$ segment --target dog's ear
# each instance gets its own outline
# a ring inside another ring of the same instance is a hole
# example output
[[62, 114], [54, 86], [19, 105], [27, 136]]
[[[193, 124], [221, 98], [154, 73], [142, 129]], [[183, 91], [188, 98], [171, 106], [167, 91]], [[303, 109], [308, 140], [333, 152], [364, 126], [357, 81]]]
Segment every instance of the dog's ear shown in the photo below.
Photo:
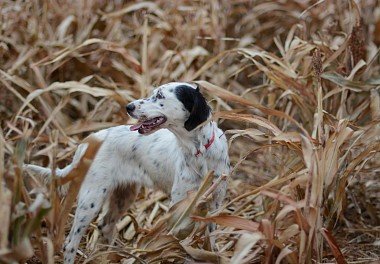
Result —
[[206, 100], [200, 92], [198, 84], [196, 89], [184, 85], [176, 87], [176, 91], [177, 97], [184, 105], [186, 109], [190, 112], [190, 116], [188, 118], [185, 122], [184, 126], [186, 130], [190, 131], [194, 129], [202, 123], [207, 120], [211, 112], [211, 110]]
[[199, 90], [199, 85], [194, 92], [194, 101], [192, 109], [189, 117], [186, 121], [184, 127], [185, 125], [186, 130], [190, 131], [197, 127], [199, 125], [207, 120], [210, 114], [211, 110], [202, 94], [201, 94]]
[[200, 92], [200, 88], [198, 84], [194, 84], [196, 85], [196, 91], [199, 92]]

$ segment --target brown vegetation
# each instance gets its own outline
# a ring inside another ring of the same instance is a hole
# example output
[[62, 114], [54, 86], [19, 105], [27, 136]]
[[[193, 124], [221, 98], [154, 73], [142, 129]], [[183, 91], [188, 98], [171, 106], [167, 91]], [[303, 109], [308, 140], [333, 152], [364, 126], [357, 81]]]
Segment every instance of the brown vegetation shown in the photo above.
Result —
[[[317, 263], [338, 262], [368, 263], [379, 260], [380, 126], [380, 64], [379, 53], [380, 3], [375, 0], [361, 1], [360, 6], [354, 1], [251, 1], [247, 0], [233, 1], [131, 1], [79, 0], [24, 1], [1, 0], [0, 7], [0, 262], [22, 261], [50, 263], [62, 261], [60, 246], [64, 224], [69, 228], [72, 216], [69, 212], [84, 173], [100, 143], [94, 141], [82, 168], [72, 174], [71, 198], [61, 201], [56, 193], [57, 180], [48, 185], [32, 177], [23, 177], [22, 164], [28, 162], [54, 167], [67, 165], [76, 147], [90, 132], [111, 126], [134, 122], [125, 114], [124, 106], [130, 101], [147, 95], [153, 86], [175, 80], [198, 82], [214, 107], [216, 118], [229, 136], [231, 158], [233, 166], [228, 197], [222, 209], [210, 216], [205, 209], [212, 174], [207, 177], [199, 191], [168, 211], [166, 195], [146, 189], [132, 208], [118, 224], [119, 234], [116, 247], [96, 243], [99, 234], [95, 226], [90, 227], [76, 257], [82, 261], [137, 263], [171, 262], [181, 263], [187, 260], [212, 263]], [[217, 222], [218, 228], [210, 234], [205, 233], [206, 222]]]

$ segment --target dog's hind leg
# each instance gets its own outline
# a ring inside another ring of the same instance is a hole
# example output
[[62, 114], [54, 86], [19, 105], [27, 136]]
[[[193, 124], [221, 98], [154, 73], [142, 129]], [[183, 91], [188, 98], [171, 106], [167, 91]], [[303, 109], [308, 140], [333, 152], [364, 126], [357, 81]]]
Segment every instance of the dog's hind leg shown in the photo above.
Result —
[[66, 239], [64, 247], [64, 264], [70, 264], [74, 263], [76, 252], [78, 248], [80, 241], [82, 237], [85, 233], [89, 225], [99, 212], [103, 205], [105, 201], [107, 193], [107, 188], [104, 186], [94, 186], [94, 184], [90, 184], [87, 186], [83, 184], [78, 197], [78, 205], [76, 210], [75, 215], [74, 221], [69, 235]]
[[104, 217], [98, 222], [98, 227], [102, 234], [107, 241], [110, 245], [113, 241], [116, 229], [115, 225], [122, 215], [130, 206], [134, 201], [139, 191], [140, 187], [134, 183], [129, 184], [119, 185], [115, 189], [111, 190], [111, 195], [108, 202], [108, 209]]

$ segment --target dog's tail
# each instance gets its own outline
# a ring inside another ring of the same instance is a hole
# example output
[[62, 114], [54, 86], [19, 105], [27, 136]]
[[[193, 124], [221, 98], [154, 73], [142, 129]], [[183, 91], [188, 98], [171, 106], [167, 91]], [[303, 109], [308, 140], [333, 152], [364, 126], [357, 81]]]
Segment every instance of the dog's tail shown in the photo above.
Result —
[[[52, 177], [52, 170], [49, 168], [47, 168], [35, 165], [29, 164], [24, 164], [23, 167], [24, 170], [34, 175], [36, 175], [43, 178], [43, 179]], [[71, 170], [71, 164], [63, 169], [61, 169], [57, 168], [55, 171], [55, 175], [58, 177], [64, 177], [68, 175]]]
[[[29, 164], [24, 164], [23, 167], [24, 171], [36, 177], [46, 185], [44, 186], [51, 184], [52, 174], [53, 174], [51, 169], [35, 165]], [[55, 169], [55, 176], [61, 178], [66, 177], [77, 164], [88, 147], [87, 143], [79, 145], [77, 150], [74, 155], [73, 162], [69, 165], [62, 169]], [[61, 197], [66, 195], [69, 187], [69, 183], [59, 186], [58, 187], [58, 192]]]
[[[35, 165], [29, 164], [24, 164], [23, 167], [24, 171], [36, 177], [45, 184], [45, 186], [50, 184], [52, 177], [52, 170], [49, 168], [47, 168]], [[66, 177], [70, 172], [72, 168], [71, 164], [62, 169], [57, 168], [55, 171], [55, 175], [58, 177]], [[58, 192], [61, 197], [66, 196], [68, 190], [69, 184], [65, 184], [63, 185], [58, 187]]]

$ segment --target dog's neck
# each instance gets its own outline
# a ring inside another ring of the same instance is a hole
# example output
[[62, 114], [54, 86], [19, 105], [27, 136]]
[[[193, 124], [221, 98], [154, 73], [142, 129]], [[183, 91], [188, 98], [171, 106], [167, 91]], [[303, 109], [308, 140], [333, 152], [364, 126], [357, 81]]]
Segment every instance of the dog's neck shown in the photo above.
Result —
[[184, 148], [185, 151], [190, 152], [194, 156], [196, 156], [197, 152], [203, 153], [208, 150], [205, 148], [215, 134], [217, 129], [217, 125], [212, 121], [198, 127], [191, 131], [187, 131], [184, 127], [182, 128], [178, 127], [169, 129], [171, 132], [175, 134], [178, 140], [180, 145]]

